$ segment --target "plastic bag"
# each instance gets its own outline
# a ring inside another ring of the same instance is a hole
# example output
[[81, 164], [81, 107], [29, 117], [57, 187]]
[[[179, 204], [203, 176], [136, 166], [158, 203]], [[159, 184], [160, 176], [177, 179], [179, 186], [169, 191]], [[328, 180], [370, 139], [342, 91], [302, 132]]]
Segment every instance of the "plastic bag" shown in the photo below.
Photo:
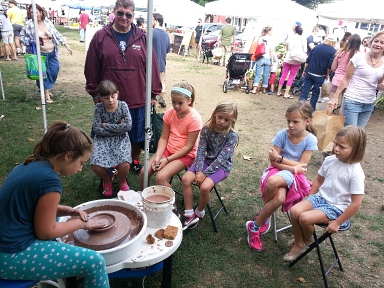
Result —
[[[36, 54], [36, 47], [34, 42], [32, 41], [31, 40], [28, 46], [27, 52], [24, 56], [26, 63], [26, 74], [29, 79], [34, 80], [39, 80], [39, 79], [38, 58]], [[41, 55], [42, 67], [42, 71], [43, 79], [47, 78], [46, 67], [46, 56]]]
[[222, 49], [221, 47], [217, 47], [212, 50], [213, 57], [217, 58], [221, 58], [222, 56]]

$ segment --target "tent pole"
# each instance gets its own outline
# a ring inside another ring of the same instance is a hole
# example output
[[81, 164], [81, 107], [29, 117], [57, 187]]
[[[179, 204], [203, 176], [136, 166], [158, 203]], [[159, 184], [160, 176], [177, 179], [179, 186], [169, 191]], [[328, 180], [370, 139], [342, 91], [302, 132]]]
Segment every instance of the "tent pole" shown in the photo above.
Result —
[[152, 129], [150, 121], [151, 113], [151, 102], [152, 80], [152, 54], [153, 44], [152, 46], [153, 38], [153, 31], [152, 27], [153, 17], [153, 0], [148, 0], [147, 11], [147, 44], [146, 51], [147, 49], [146, 72], [146, 94], [145, 117], [145, 143], [144, 158], [145, 156], [144, 163], [144, 175], [146, 175], [144, 178], [144, 184], [143, 188], [148, 187], [148, 172], [149, 166], [148, 168], [149, 154], [149, 141], [151, 137], [152, 133]]
[[48, 131], [47, 130], [46, 110], [45, 95], [43, 80], [42, 69], [42, 62], [40, 50], [40, 46], [38, 28], [37, 21], [36, 4], [35, 0], [32, 0], [33, 17], [35, 32], [35, 39], [37, 57], [38, 61], [39, 77], [39, 83], [40, 89], [41, 101], [43, 117], [44, 132]]

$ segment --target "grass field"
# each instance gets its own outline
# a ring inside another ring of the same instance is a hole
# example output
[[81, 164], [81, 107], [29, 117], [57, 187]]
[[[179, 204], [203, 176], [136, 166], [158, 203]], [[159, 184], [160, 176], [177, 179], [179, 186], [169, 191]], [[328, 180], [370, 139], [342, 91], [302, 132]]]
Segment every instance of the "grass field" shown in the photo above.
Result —
[[[219, 232], [215, 234], [208, 216], [203, 219], [196, 229], [184, 232], [182, 245], [174, 255], [173, 266], [173, 287], [179, 288], [208, 287], [226, 288], [239, 287], [323, 287], [321, 275], [316, 253], [312, 253], [294, 267], [290, 269], [281, 257], [287, 252], [286, 243], [293, 236], [290, 230], [279, 234], [279, 239], [276, 244], [271, 232], [263, 236], [264, 251], [257, 253], [249, 249], [246, 238], [245, 222], [254, 216], [256, 209], [263, 206], [259, 192], [259, 177], [268, 164], [265, 152], [274, 134], [267, 126], [260, 126], [260, 119], [264, 119], [266, 125], [284, 127], [286, 119], [276, 117], [275, 103], [265, 101], [247, 96], [242, 96], [246, 102], [238, 106], [244, 110], [237, 126], [240, 137], [240, 144], [236, 151], [236, 166], [228, 179], [217, 186], [229, 211], [229, 215], [221, 214], [217, 220]], [[384, 246], [383, 235], [384, 221], [382, 203], [383, 176], [381, 170], [374, 174], [367, 175], [370, 185], [368, 205], [354, 217], [353, 228], [349, 231], [334, 237], [345, 268], [344, 274], [336, 268], [330, 273], [329, 280], [330, 287], [383, 287], [383, 252]], [[26, 79], [24, 63], [17, 62], [0, 63], [6, 97], [5, 101], [0, 100], [0, 113], [6, 116], [0, 124], [0, 183], [2, 183], [9, 172], [29, 154], [44, 132], [38, 92], [32, 81]], [[84, 91], [83, 80], [75, 78], [65, 85], [58, 85], [55, 89], [55, 104], [47, 106], [47, 118], [49, 124], [54, 120], [64, 120], [86, 131], [90, 131], [94, 105]], [[62, 203], [73, 206], [89, 201], [99, 199], [101, 195], [97, 190], [99, 181], [86, 164], [82, 172], [70, 177], [62, 177], [64, 189]], [[209, 78], [218, 68], [200, 64], [178, 56], [170, 55], [167, 65], [171, 72], [171, 80], [188, 78], [187, 73], [193, 73], [196, 77]], [[111, 287], [143, 287], [159, 287], [161, 282], [161, 272], [143, 279], [110, 280]], [[78, 31], [72, 31], [59, 27], [60, 31], [69, 39], [72, 49], [80, 53], [84, 48], [78, 42]], [[322, 156], [319, 151], [312, 156], [310, 178], [313, 179], [322, 161]], [[129, 174], [131, 189], [138, 190], [137, 175]], [[324, 245], [324, 260], [330, 262], [331, 249], [329, 245]], [[287, 224], [286, 216], [278, 210], [278, 226]], [[242, 156], [256, 154], [257, 159], [252, 161], [243, 161]], [[200, 100], [196, 105], [202, 112], [207, 104]], [[262, 134], [270, 140], [265, 144], [257, 141]], [[369, 161], [382, 161], [382, 154], [374, 156]], [[214, 196], [211, 202], [212, 208], [217, 209], [218, 205]], [[176, 190], [181, 190], [179, 181], [175, 180], [173, 185]], [[212, 109], [202, 114], [204, 120], [208, 118]], [[375, 117], [382, 119], [383, 111], [377, 111]], [[177, 197], [176, 202], [182, 209], [181, 197]], [[372, 140], [378, 148], [384, 143]], [[66, 60], [64, 56], [60, 61], [65, 68]], [[255, 111], [261, 115], [255, 123]], [[83, 63], [78, 62], [79, 70], [83, 69]], [[172, 67], [178, 67], [175, 73]], [[82, 287], [81, 280], [78, 287]]]

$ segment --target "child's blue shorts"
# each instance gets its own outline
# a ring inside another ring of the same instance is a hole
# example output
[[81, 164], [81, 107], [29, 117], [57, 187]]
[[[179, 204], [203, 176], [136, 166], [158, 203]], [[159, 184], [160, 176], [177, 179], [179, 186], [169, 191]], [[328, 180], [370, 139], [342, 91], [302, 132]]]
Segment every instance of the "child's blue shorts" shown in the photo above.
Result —
[[[338, 208], [332, 205], [327, 202], [320, 196], [315, 194], [308, 197], [307, 199], [312, 205], [314, 209], [319, 210], [320, 210], [325, 213], [329, 220], [334, 220], [338, 218], [343, 212]], [[346, 222], [341, 225], [341, 226], [345, 226]]]

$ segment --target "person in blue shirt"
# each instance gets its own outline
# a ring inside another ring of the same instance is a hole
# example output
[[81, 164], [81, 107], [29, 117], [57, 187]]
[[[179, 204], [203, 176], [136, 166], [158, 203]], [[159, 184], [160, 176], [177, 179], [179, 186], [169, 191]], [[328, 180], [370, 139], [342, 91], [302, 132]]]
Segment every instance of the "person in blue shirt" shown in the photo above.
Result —
[[166, 108], [166, 103], [163, 96], [165, 89], [165, 82], [166, 78], [165, 74], [166, 68], [166, 56], [170, 51], [170, 39], [168, 34], [163, 27], [163, 16], [158, 13], [153, 13], [153, 47], [155, 51], [157, 57], [160, 75], [160, 79], [162, 84], [162, 90], [159, 96], [158, 100], [160, 107]]
[[302, 76], [305, 77], [302, 92], [300, 96], [299, 101], [306, 101], [308, 97], [309, 93], [312, 87], [312, 95], [310, 101], [313, 111], [317, 110], [316, 109], [316, 105], [320, 95], [320, 89], [325, 80], [328, 80], [331, 69], [332, 63], [337, 52], [334, 46], [336, 43], [336, 39], [333, 39], [332, 36], [328, 36], [325, 40], [323, 44], [316, 45], [309, 55], [305, 64], [304, 69]]
[[[0, 211], [2, 211], [0, 219], [0, 278], [14, 280], [44, 280], [80, 276], [84, 276], [84, 286], [88, 288], [109, 287], [105, 261], [102, 255], [95, 251], [52, 240], [69, 234], [79, 229], [91, 230], [104, 227], [100, 223], [88, 218], [87, 212], [59, 204], [62, 193], [62, 185], [59, 175], [68, 176], [81, 171], [84, 164], [89, 160], [93, 147], [92, 140], [85, 132], [78, 129], [65, 122], [58, 121], [51, 124], [43, 138], [35, 147], [33, 153], [11, 171], [0, 188]], [[55, 217], [78, 216], [66, 222], [57, 222]]]

